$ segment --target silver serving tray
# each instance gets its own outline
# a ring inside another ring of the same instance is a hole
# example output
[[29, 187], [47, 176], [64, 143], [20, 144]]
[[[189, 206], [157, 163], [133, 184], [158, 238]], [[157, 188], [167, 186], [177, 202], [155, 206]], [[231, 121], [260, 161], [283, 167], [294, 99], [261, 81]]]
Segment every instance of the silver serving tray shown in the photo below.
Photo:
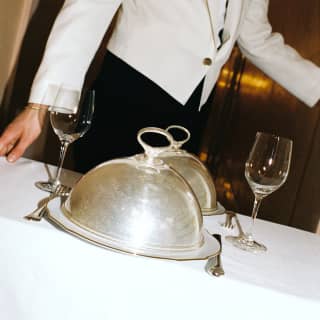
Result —
[[48, 203], [48, 209], [47, 220], [60, 228], [66, 232], [90, 243], [107, 249], [129, 254], [169, 260], [205, 260], [211, 257], [217, 256], [220, 252], [221, 248], [219, 242], [214, 237], [210, 235], [206, 229], [202, 229], [203, 241], [203, 245], [199, 248], [195, 250], [171, 251], [163, 251], [159, 252], [155, 251], [151, 253], [147, 253], [137, 250], [124, 249], [118, 246], [118, 244], [96, 234], [82, 228], [71, 221], [65, 216], [61, 208], [61, 199], [57, 198]]

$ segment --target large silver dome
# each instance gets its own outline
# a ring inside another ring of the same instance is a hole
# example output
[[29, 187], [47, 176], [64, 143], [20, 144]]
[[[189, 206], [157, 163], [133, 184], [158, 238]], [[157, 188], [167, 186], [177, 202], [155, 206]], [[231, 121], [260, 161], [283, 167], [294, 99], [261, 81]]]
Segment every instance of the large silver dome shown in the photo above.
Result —
[[191, 187], [181, 175], [157, 156], [163, 151], [163, 147], [152, 147], [145, 143], [141, 137], [144, 133], [153, 132], [164, 134], [172, 145], [173, 138], [169, 132], [156, 128], [146, 128], [139, 131], [138, 140], [145, 150], [145, 153], [126, 158], [112, 160], [101, 164], [84, 175], [76, 184], [66, 200], [61, 206], [57, 198], [48, 204], [47, 219], [58, 226], [63, 230], [77, 237], [99, 246], [128, 253], [158, 258], [178, 260], [198, 260], [217, 255], [220, 251], [220, 244], [203, 227], [203, 220], [199, 203]]
[[[203, 246], [204, 242], [202, 229], [203, 225], [202, 216], [199, 204], [192, 189], [182, 176], [157, 157], [163, 148], [156, 148], [146, 145], [141, 138], [142, 134], [146, 132], [154, 132], [155, 128], [146, 128], [139, 132], [138, 139], [145, 149], [146, 153], [128, 158], [116, 159], [101, 164], [84, 175], [75, 186], [63, 206], [63, 213], [71, 222], [88, 232], [103, 239], [103, 243], [112, 248], [128, 252], [150, 256], [171, 257], [178, 256], [183, 252], [194, 252]], [[170, 134], [163, 130], [159, 132], [170, 138]]]

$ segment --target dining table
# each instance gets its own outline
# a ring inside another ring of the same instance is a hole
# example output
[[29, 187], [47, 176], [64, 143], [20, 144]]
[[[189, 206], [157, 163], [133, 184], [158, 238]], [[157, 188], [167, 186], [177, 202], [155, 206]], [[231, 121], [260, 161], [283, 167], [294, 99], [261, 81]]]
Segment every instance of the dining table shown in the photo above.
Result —
[[[14, 163], [8, 163], [3, 156], [0, 160], [0, 320], [101, 320], [112, 319], [144, 320], [232, 319], [300, 319], [320, 319], [320, 235], [261, 219], [256, 220], [254, 230], [255, 238], [267, 246], [267, 251], [255, 254], [238, 249], [224, 238], [228, 235], [235, 235], [239, 231], [236, 225], [233, 229], [224, 227], [225, 214], [203, 217], [203, 226], [210, 234], [222, 234], [222, 250], [221, 259], [225, 274], [219, 277], [212, 276], [205, 271], [206, 260], [177, 261], [139, 256], [97, 246], [65, 232], [44, 218], [39, 222], [27, 220], [23, 217], [33, 210], [49, 195], [35, 186], [35, 182], [47, 180], [55, 172], [55, 166], [23, 157]], [[60, 180], [72, 187], [82, 174], [64, 169]], [[237, 212], [237, 219], [245, 231], [250, 224], [250, 217]]]

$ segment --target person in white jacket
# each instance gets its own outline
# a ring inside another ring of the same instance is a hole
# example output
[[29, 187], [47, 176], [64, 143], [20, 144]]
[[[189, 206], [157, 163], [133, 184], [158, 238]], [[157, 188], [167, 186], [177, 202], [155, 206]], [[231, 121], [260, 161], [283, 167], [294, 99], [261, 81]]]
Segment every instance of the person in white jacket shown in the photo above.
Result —
[[[286, 45], [281, 35], [273, 32], [268, 19], [268, 0], [193, 0], [189, 1], [173, 0], [168, 1], [150, 0], [66, 0], [56, 20], [48, 40], [44, 56], [32, 86], [28, 105], [6, 129], [0, 137], [0, 155], [4, 155], [13, 163], [40, 134], [48, 106], [53, 107], [54, 92], [48, 87], [67, 87], [81, 92], [88, 68], [114, 15], [118, 11], [115, 27], [107, 45], [105, 59], [94, 85], [97, 95], [95, 118], [92, 128], [78, 144], [78, 162], [85, 161], [79, 171], [85, 171], [96, 164], [109, 158], [133, 154], [136, 149], [136, 131], [144, 126], [165, 126], [171, 124], [181, 124], [189, 129], [193, 138], [190, 145], [190, 152], [196, 152], [208, 110], [207, 102], [223, 65], [227, 60], [236, 41], [245, 56], [265, 73], [310, 107], [315, 105], [320, 97], [320, 68], [310, 61], [304, 59], [292, 48]], [[60, 106], [60, 112], [74, 112], [74, 107]], [[92, 159], [84, 160], [86, 154]]]

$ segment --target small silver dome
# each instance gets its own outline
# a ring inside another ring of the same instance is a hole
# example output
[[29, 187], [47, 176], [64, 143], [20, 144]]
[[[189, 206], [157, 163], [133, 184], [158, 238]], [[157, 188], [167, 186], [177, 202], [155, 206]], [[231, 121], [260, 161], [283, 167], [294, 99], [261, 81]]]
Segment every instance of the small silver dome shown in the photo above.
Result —
[[185, 178], [190, 185], [196, 196], [199, 203], [203, 215], [213, 215], [217, 209], [216, 189], [213, 180], [209, 171], [199, 158], [192, 154], [182, 149], [181, 148], [183, 144], [189, 140], [190, 136], [190, 132], [184, 127], [176, 125], [171, 125], [166, 130], [168, 131], [173, 129], [183, 131], [186, 135], [186, 139], [182, 140], [173, 140], [173, 143], [159, 155], [159, 158], [169, 165]]

